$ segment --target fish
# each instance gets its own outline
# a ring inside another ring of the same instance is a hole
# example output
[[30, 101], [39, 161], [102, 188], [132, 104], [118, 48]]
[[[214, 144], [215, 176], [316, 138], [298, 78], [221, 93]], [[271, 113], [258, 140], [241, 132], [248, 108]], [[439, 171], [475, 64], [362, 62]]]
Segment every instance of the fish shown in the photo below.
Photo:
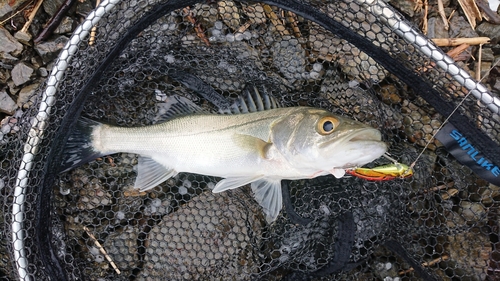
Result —
[[137, 176], [134, 187], [142, 192], [151, 189], [181, 172], [198, 174], [223, 178], [215, 186], [212, 191], [216, 193], [250, 184], [256, 200], [262, 208], [268, 222], [274, 222], [282, 208], [281, 180], [309, 179], [325, 175], [332, 175], [338, 178], [344, 177], [346, 169], [361, 166], [378, 158], [387, 151], [387, 144], [383, 141], [379, 130], [354, 120], [333, 114], [327, 110], [305, 106], [278, 108], [255, 112], [228, 115], [207, 113], [177, 98], [177, 105], [166, 113], [166, 120], [156, 124], [137, 127], [123, 127], [106, 124], [83, 117], [79, 119], [65, 146], [61, 171], [65, 172], [99, 157], [116, 153], [131, 153], [138, 154]]

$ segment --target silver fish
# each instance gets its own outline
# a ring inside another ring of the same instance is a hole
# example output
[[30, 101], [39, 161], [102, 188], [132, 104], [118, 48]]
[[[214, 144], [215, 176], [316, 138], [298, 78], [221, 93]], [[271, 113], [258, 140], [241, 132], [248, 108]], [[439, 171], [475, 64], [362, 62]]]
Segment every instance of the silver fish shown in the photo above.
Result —
[[187, 172], [224, 178], [216, 184], [212, 192], [216, 193], [250, 184], [257, 202], [262, 206], [269, 222], [275, 220], [282, 208], [281, 179], [293, 180], [313, 178], [319, 176], [331, 174], [338, 178], [344, 176], [346, 169], [361, 166], [374, 160], [386, 152], [387, 146], [381, 139], [381, 134], [378, 130], [353, 120], [333, 114], [323, 109], [307, 107], [292, 107], [272, 109], [260, 112], [231, 115], [203, 114], [192, 114], [173, 118], [165, 122], [143, 127], [120, 127], [103, 124], [84, 118], [79, 120], [77, 128], [68, 141], [66, 148], [66, 157], [63, 170], [67, 170], [101, 156], [121, 152], [134, 153], [139, 155], [135, 188], [145, 191], [154, 187], [180, 172]]

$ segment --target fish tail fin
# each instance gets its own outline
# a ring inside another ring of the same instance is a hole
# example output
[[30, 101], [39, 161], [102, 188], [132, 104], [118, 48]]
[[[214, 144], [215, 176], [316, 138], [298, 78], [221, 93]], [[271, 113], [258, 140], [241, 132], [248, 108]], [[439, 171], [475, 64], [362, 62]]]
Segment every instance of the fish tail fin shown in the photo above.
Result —
[[67, 171], [105, 155], [93, 147], [91, 137], [95, 127], [102, 125], [101, 123], [87, 118], [81, 117], [78, 120], [65, 145], [63, 153], [63, 160], [61, 166], [61, 173]]

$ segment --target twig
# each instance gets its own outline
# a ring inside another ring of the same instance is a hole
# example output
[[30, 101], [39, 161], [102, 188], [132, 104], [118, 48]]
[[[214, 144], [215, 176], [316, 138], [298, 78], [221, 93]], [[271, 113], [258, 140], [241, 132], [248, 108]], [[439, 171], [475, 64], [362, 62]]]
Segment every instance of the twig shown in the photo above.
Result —
[[69, 10], [75, 2], [77, 0], [66, 0], [59, 8], [59, 9], [49, 21], [39, 34], [34, 40], [35, 43], [38, 43], [48, 38], [57, 27], [60, 23]]
[[444, 200], [447, 200], [456, 195], [459, 191], [460, 190], [456, 189], [452, 188], [454, 189], [450, 189], [441, 194], [441, 198]]
[[423, 21], [422, 32], [425, 34], [427, 34], [428, 30], [428, 22], [427, 18], [428, 14], [428, 0], [424, 0], [424, 14]]
[[189, 7], [187, 7], [183, 9], [184, 14], [185, 14], [188, 21], [193, 25], [197, 35], [207, 46], [210, 46], [210, 43], [204, 32], [203, 27], [202, 29], [200, 22], [199, 24], [193, 16], [192, 17], [191, 11]]
[[123, 195], [126, 197], [134, 197], [143, 196], [147, 195], [147, 192], [136, 190], [138, 189], [130, 189], [132, 190], [127, 190], [123, 192]]
[[469, 47], [470, 47], [470, 45], [465, 43], [458, 46], [447, 52], [447, 55], [454, 59], [455, 60], [457, 60], [457, 57]]
[[95, 245], [99, 248], [99, 250], [105, 257], [111, 265], [115, 270], [117, 274], [121, 274], [121, 272], [119, 268], [116, 265], [96, 238], [85, 225], [83, 228], [89, 236], [93, 241]]
[[29, 27], [33, 21], [36, 14], [40, 7], [43, 2], [43, 0], [38, 0], [30, 14], [28, 18], [28, 20], [24, 25], [21, 30], [21, 32], [26, 33]]
[[439, 38], [431, 39], [436, 45], [441, 47], [444, 46], [457, 46], [462, 44], [477, 45], [488, 43], [489, 43], [490, 39], [491, 38], [485, 37], [476, 37], [472, 38]]
[[449, 30], [449, 26], [444, 9], [443, 1], [442, 0], [438, 0], [438, 12], [441, 17], [443, 21], [445, 30]]
[[450, 182], [448, 183], [447, 183], [443, 185], [436, 186], [428, 189], [429, 190], [424, 190], [424, 192], [433, 192], [448, 188], [450, 188], [454, 186], [454, 182]]
[[479, 50], [477, 63], [476, 72], [476, 77], [475, 77], [477, 81], [480, 81], [481, 79], [481, 72], [482, 54], [482, 44], [479, 45]]
[[29, 7], [32, 3], [34, 1], [29, 1], [31, 2], [27, 2], [19, 7], [18, 6], [18, 10], [15, 13], [11, 15], [7, 18], [4, 20], [0, 22], [0, 26], [2, 26], [7, 22]]
[[489, 6], [488, 1], [482, 0], [476, 0], [475, 2], [478, 8], [483, 12], [483, 16], [488, 22], [496, 24], [500, 24], [500, 15], [495, 11], [491, 10], [491, 8]]
[[[89, 44], [90, 46], [94, 45], [95, 41], [96, 32], [97, 28], [97, 26], [93, 26], [90, 33], [89, 40]], [[99, 6], [100, 2], [100, 0], [96, 0], [96, 7]]]
[[[431, 261], [430, 262], [426, 262], [422, 263], [422, 266], [427, 267], [433, 266], [434, 265], [438, 263], [449, 259], [449, 257], [448, 255], [444, 255]], [[399, 272], [399, 275], [404, 275], [408, 273], [413, 272], [414, 270], [413, 268], [409, 268], [409, 269], [402, 271]]]
[[250, 27], [253, 22], [253, 20], [248, 20], [246, 23], [239, 27], [237, 31], [235, 32], [238, 33], [243, 33]]

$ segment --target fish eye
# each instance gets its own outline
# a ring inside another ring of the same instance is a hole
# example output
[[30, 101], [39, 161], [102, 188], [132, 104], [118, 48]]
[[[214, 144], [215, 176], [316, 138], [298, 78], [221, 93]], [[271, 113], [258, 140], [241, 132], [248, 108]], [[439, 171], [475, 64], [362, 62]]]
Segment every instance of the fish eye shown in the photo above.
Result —
[[327, 135], [332, 133], [339, 124], [338, 118], [337, 120], [336, 118], [329, 116], [328, 116], [320, 119], [317, 125], [317, 131], [322, 135]]

